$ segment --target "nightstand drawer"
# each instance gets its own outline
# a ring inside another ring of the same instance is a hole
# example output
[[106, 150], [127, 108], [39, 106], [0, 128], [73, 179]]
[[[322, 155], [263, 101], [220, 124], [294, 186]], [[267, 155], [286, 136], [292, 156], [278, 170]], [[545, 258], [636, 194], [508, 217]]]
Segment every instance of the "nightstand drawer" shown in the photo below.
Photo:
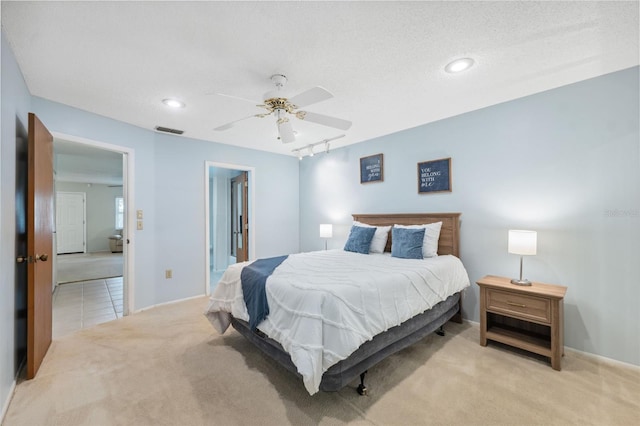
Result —
[[486, 296], [486, 309], [496, 312], [500, 312], [525, 319], [547, 324], [551, 324], [551, 304], [549, 299], [503, 291], [488, 288]]

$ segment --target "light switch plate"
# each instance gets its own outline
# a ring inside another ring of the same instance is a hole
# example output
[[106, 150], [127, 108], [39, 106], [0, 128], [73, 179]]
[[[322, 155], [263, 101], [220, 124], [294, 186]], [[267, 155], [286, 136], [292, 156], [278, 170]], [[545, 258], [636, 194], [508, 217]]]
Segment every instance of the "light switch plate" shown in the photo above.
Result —
[[136, 211], [137, 217], [137, 219], [143, 219], [143, 212], [142, 210], [138, 210]]
[[142, 220], [138, 220], [137, 223], [137, 230], [143, 230], [143, 222]]

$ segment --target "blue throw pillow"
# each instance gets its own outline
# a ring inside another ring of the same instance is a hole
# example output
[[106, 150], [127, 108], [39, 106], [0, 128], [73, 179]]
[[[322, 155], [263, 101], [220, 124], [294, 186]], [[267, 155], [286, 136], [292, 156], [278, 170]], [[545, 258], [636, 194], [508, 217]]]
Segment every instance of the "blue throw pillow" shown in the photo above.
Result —
[[369, 227], [364, 227], [352, 226], [348, 239], [344, 247], [344, 250], [363, 254], [369, 254], [369, 250], [371, 241], [375, 233], [376, 229], [375, 227], [367, 228]]
[[392, 257], [411, 259], [423, 259], [422, 249], [425, 230], [424, 228], [417, 229], [401, 228], [392, 227]]

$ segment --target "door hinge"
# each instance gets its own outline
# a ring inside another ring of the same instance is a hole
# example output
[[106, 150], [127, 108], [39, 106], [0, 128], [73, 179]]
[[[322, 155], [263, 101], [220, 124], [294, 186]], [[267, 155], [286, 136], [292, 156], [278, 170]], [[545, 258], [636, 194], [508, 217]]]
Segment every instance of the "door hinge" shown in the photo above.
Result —
[[246, 180], [244, 183], [245, 188], [246, 187], [248, 187], [248, 183]]

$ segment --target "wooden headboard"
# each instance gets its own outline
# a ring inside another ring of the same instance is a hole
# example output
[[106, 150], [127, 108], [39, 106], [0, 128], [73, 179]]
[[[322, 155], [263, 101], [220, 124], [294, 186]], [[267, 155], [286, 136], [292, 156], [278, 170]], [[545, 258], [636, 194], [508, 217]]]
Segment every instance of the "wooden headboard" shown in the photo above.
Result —
[[[460, 217], [461, 213], [408, 213], [404, 214], [352, 214], [354, 220], [367, 224], [377, 226], [388, 226], [396, 224], [405, 225], [416, 225], [433, 223], [442, 221], [442, 226], [438, 246], [438, 254], [441, 255], [451, 254], [459, 258], [459, 237]], [[391, 251], [391, 234], [390, 232], [385, 251]]]

